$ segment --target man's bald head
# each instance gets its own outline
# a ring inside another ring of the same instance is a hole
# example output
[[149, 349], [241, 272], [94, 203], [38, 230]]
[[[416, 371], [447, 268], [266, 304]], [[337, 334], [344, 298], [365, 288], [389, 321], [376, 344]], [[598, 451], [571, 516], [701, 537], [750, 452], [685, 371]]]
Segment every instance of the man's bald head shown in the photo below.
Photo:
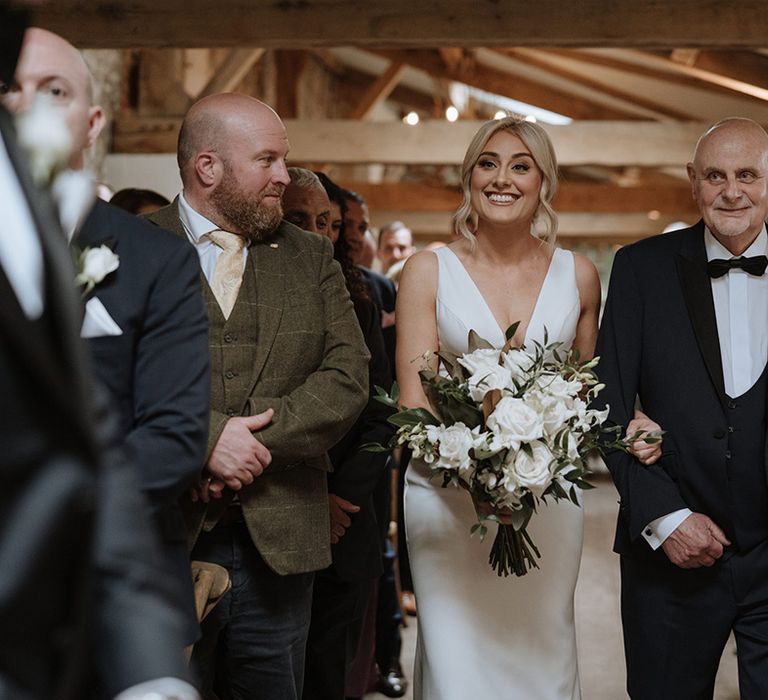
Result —
[[92, 105], [92, 87], [90, 71], [81, 54], [76, 48], [60, 36], [41, 28], [29, 28], [26, 32], [13, 83], [4, 87], [2, 99], [7, 108], [17, 113], [29, 109], [36, 97], [43, 97], [49, 100], [51, 107], [59, 111], [71, 135], [73, 143], [72, 167], [82, 167], [83, 153], [94, 141], [104, 126], [104, 115], [100, 107]]
[[182, 177], [196, 155], [204, 151], [212, 151], [226, 156], [231, 151], [230, 140], [233, 135], [241, 135], [251, 129], [269, 128], [284, 129], [280, 118], [272, 108], [259, 100], [245, 95], [234, 93], [223, 93], [202, 98], [189, 109], [182, 123], [178, 141], [177, 160]]
[[693, 159], [687, 166], [694, 196], [705, 223], [714, 236], [734, 254], [742, 253], [760, 232], [768, 215], [768, 135], [758, 123], [746, 118], [728, 118], [715, 124], [702, 135], [696, 146]]
[[191, 107], [184, 120], [179, 136], [178, 161], [186, 199], [200, 213], [223, 229], [251, 237], [261, 237], [274, 231], [283, 215], [279, 199], [290, 180], [285, 163], [288, 147], [287, 135], [279, 116], [265, 103], [245, 95], [226, 93], [203, 98]]

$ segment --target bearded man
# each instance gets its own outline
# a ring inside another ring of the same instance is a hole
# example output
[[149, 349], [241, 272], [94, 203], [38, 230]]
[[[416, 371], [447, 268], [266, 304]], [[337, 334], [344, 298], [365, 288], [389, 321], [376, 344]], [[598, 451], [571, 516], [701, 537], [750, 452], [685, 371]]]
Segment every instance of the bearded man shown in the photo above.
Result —
[[330, 241], [282, 221], [281, 194], [290, 180], [284, 161], [289, 147], [285, 129], [278, 115], [264, 103], [240, 94], [220, 94], [201, 99], [187, 113], [179, 137], [178, 160], [184, 189], [172, 204], [147, 218], [191, 240], [199, 254], [210, 327], [212, 378], [211, 417], [205, 478], [185, 507], [194, 546], [193, 558], [226, 566], [232, 579], [232, 589], [203, 624], [203, 640], [196, 645], [193, 657], [201, 673], [206, 697], [251, 698], [289, 700], [301, 698], [314, 572], [331, 564], [329, 518], [326, 474], [330, 464], [326, 453], [350, 428], [368, 399], [368, 354]]

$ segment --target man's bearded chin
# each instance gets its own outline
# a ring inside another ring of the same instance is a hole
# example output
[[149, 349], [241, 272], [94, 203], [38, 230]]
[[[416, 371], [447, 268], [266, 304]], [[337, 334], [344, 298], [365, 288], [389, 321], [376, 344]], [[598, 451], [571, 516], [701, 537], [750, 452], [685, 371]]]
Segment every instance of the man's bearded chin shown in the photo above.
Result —
[[234, 187], [222, 184], [211, 195], [211, 199], [217, 209], [235, 229], [241, 232], [251, 241], [263, 241], [268, 239], [278, 227], [283, 217], [282, 205], [279, 201], [272, 205], [264, 205], [261, 196], [248, 196]]

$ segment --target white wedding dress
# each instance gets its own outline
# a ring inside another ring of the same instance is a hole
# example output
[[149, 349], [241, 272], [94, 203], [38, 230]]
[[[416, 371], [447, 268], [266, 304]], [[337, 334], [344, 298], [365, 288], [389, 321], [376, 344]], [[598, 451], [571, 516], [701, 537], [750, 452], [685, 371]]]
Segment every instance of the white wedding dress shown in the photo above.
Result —
[[[541, 554], [540, 569], [532, 569], [524, 577], [499, 577], [488, 564], [489, 550], [496, 533], [492, 525], [484, 542], [468, 533], [477, 516], [467, 491], [450, 486], [442, 489], [439, 476], [431, 480], [422, 461], [412, 459], [406, 475], [405, 510], [406, 530], [418, 610], [418, 636], [414, 677], [414, 700], [579, 700], [580, 694], [574, 622], [574, 591], [579, 569], [583, 536], [583, 509], [569, 502], [548, 500], [532, 518], [528, 530]], [[447, 246], [434, 251], [438, 257], [437, 323], [440, 347], [459, 354], [467, 351], [469, 329], [501, 348], [506, 338], [482, 296], [458, 257]], [[580, 309], [573, 254], [556, 248], [528, 327], [525, 342], [542, 341], [545, 326], [550, 342], [561, 341], [569, 348], [574, 340]]]

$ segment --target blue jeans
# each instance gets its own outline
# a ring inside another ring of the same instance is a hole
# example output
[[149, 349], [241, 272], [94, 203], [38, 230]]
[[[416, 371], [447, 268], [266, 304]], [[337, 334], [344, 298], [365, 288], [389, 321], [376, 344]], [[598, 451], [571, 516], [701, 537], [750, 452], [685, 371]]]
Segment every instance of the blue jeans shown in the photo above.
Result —
[[313, 573], [280, 576], [269, 568], [254, 546], [244, 522], [226, 526], [218, 526], [208, 533], [202, 532], [192, 552], [192, 558], [221, 565], [229, 571], [232, 588], [201, 625], [203, 637], [195, 646], [191, 662], [201, 677], [204, 699], [214, 698], [214, 691], [221, 700], [300, 700], [302, 694], [306, 643], [311, 613]]

